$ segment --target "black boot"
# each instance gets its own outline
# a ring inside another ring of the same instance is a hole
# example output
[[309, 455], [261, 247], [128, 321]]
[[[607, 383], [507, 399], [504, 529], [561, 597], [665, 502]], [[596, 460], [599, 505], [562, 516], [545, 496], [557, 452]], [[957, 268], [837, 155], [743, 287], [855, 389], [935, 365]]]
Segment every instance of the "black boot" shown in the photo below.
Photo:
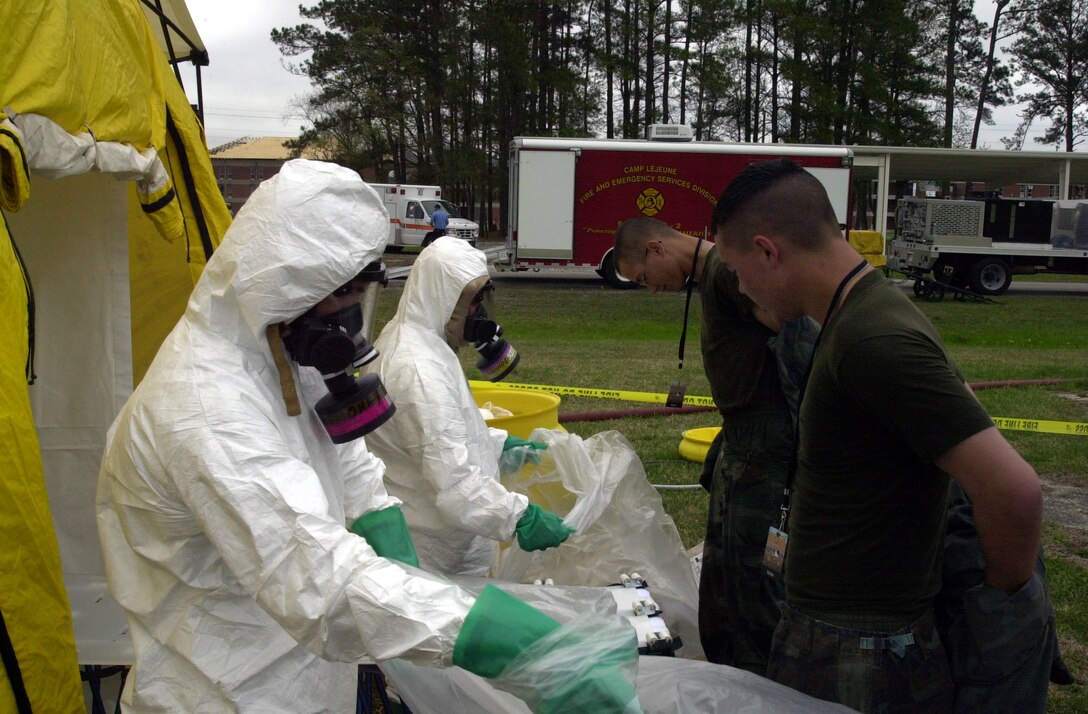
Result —
[[1052, 659], [1050, 678], [1050, 682], [1059, 685], [1069, 685], [1073, 684], [1077, 681], [1059, 654]]

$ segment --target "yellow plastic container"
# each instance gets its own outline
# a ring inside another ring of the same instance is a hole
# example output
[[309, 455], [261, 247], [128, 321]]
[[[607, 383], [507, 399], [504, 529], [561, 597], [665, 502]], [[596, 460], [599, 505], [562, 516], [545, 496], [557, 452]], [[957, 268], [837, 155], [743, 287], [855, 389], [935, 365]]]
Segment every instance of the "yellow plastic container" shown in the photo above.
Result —
[[478, 407], [490, 402], [511, 412], [512, 416], [487, 419], [486, 423], [492, 427], [506, 430], [511, 435], [527, 439], [534, 428], [562, 429], [558, 420], [558, 408], [561, 401], [557, 395], [541, 391], [494, 388], [473, 389], [472, 393]]
[[[505, 389], [501, 388], [472, 388], [473, 396], [478, 407], [489, 403], [512, 412], [512, 416], [494, 418], [484, 420], [489, 426], [506, 430], [511, 435], [527, 439], [535, 428], [543, 428], [566, 431], [558, 422], [558, 408], [561, 401], [557, 395], [542, 391]], [[576, 497], [564, 487], [561, 481], [540, 481], [537, 472], [537, 465], [528, 461], [519, 472], [504, 477], [503, 481], [507, 488], [526, 494], [531, 502], [541, 506], [561, 516], [566, 515], [575, 505]]]
[[703, 427], [688, 430], [682, 433], [682, 439], [679, 444], [679, 453], [684, 458], [699, 463], [704, 462], [711, 443], [722, 427]]

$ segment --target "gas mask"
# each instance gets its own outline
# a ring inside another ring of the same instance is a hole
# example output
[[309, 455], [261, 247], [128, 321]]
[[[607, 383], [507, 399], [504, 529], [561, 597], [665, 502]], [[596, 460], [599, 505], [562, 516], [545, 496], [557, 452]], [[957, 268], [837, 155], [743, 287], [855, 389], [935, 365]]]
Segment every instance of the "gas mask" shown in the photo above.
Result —
[[320, 372], [330, 393], [320, 399], [315, 408], [326, 430], [334, 443], [345, 443], [369, 433], [389, 419], [396, 411], [378, 375], [368, 374], [356, 378], [355, 374], [358, 369], [376, 358], [379, 354], [366, 338], [364, 305], [372, 306], [378, 287], [386, 283], [384, 263], [378, 261], [369, 265], [353, 279], [336, 290], [330, 297], [340, 298], [341, 307], [335, 311], [318, 316], [313, 308], [289, 324], [289, 331], [284, 340], [287, 350], [299, 365], [312, 366]]
[[463, 338], [473, 345], [479, 354], [475, 367], [489, 380], [495, 382], [502, 380], [516, 367], [521, 357], [514, 347], [502, 337], [503, 328], [490, 318], [482, 300], [473, 302], [475, 309], [466, 318]]

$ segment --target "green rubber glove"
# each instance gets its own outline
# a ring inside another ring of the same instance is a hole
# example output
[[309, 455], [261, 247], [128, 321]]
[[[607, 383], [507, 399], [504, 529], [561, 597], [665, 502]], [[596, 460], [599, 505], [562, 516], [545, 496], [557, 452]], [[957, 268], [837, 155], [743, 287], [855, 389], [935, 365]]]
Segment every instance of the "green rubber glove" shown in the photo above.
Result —
[[399, 506], [392, 506], [377, 511], [373, 511], [358, 518], [351, 524], [351, 531], [367, 540], [371, 546], [379, 556], [404, 563], [415, 567], [419, 566], [418, 558], [402, 511]]
[[505, 452], [517, 447], [528, 447], [534, 450], [545, 450], [548, 448], [547, 444], [529, 441], [513, 435], [508, 435], [504, 443], [503, 452]]
[[529, 645], [546, 634], [561, 627], [556, 620], [488, 583], [480, 594], [467, 616], [455, 643], [452, 663], [482, 677], [491, 678], [498, 676], [514, 657]]
[[[492, 680], [494, 685], [522, 698], [536, 714], [572, 714], [633, 713], [641, 711], [634, 688], [623, 672], [624, 666], [638, 659], [634, 632], [626, 624], [608, 623], [591, 614], [585, 621], [562, 626], [552, 618], [492, 585], [487, 585], [466, 617], [454, 647], [453, 664]], [[617, 642], [616, 627], [621, 631]]]
[[555, 547], [561, 544], [575, 531], [563, 523], [562, 519], [553, 513], [535, 504], [530, 504], [525, 512], [518, 521], [515, 530], [519, 546], [526, 551], [535, 551]]

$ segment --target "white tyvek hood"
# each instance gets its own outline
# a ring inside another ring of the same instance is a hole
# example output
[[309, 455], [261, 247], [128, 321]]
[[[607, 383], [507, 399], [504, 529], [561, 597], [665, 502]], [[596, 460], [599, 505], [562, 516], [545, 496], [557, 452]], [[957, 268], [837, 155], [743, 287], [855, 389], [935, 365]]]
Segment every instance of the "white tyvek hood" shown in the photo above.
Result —
[[488, 274], [486, 255], [464, 241], [450, 237], [444, 237], [437, 240], [419, 255], [414, 264], [401, 297], [396, 316], [389, 324], [402, 323], [433, 332], [440, 338], [465, 286], [474, 279]]
[[190, 300], [186, 316], [216, 332], [230, 332], [239, 326], [228, 319], [219, 321], [215, 318], [239, 311], [253, 336], [261, 341], [266, 325], [293, 320], [381, 256], [387, 239], [388, 215], [377, 194], [351, 171], [330, 163], [297, 160], [286, 163], [277, 176], [262, 183], [239, 212], [223, 243], [210, 260]]
[[498, 458], [506, 432], [488, 429], [475, 403], [456, 353], [446, 344], [444, 329], [466, 284], [488, 273], [485, 254], [456, 238], [442, 237], [420, 253], [407, 280], [397, 313], [374, 343], [381, 355], [367, 370], [379, 374], [398, 410], [384, 426], [367, 437], [369, 446], [386, 464], [385, 482], [390, 493], [403, 501], [403, 507], [418, 553], [421, 567], [436, 572], [481, 575], [488, 573], [497, 541], [511, 539], [518, 519], [529, 505], [524, 495], [509, 493], [499, 482]]
[[327, 437], [311, 407], [322, 392], [316, 372], [305, 367], [301, 375], [302, 416], [287, 416], [264, 327], [297, 317], [382, 254], [388, 221], [378, 196], [351, 171], [330, 164], [294, 160], [254, 192], [206, 267], [182, 319], [164, 342], [149, 371], [110, 429], [99, 481], [97, 512], [111, 593], [127, 612], [136, 658], [123, 700], [131, 711], [350, 711], [355, 701], [355, 662], [366, 654], [376, 659], [402, 657], [423, 664], [448, 666], [457, 632], [473, 600], [466, 592], [419, 571], [378, 557], [365, 541], [346, 530], [346, 520], [396, 503], [381, 485], [382, 466], [358, 440], [336, 448]]

